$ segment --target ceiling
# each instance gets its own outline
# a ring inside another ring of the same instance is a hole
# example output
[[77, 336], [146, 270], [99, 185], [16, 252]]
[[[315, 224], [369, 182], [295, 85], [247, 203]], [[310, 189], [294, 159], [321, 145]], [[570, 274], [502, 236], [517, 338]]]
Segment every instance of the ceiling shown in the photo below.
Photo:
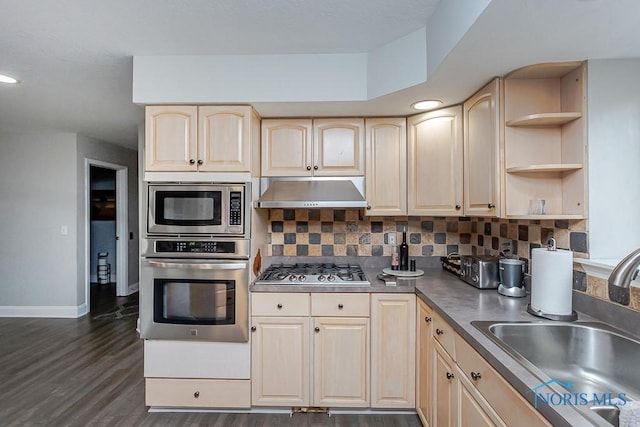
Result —
[[[90, 0], [61, 0], [45, 2], [38, 0], [0, 0], [0, 73], [12, 74], [22, 82], [18, 85], [0, 85], [0, 131], [60, 131], [77, 133], [136, 149], [138, 127], [143, 121], [142, 107], [132, 103], [132, 56], [183, 55], [358, 53], [369, 52], [426, 26], [441, 0]], [[358, 102], [286, 104], [277, 102], [256, 104], [259, 113], [266, 117], [280, 115], [410, 115], [409, 103], [423, 97], [437, 97], [450, 104], [462, 101], [491, 78], [527, 64], [548, 61], [640, 57], [640, 39], [637, 35], [640, 12], [640, 2], [633, 0], [493, 0], [424, 83], [371, 100]]]

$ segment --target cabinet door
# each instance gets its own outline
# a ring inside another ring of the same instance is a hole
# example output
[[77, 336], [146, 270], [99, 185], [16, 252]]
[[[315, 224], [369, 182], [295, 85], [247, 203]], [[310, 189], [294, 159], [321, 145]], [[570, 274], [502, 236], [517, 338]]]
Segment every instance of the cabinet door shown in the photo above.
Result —
[[366, 215], [384, 216], [389, 215], [406, 215], [406, 151], [406, 118], [386, 118], [384, 119], [366, 119], [365, 123], [366, 133], [366, 198], [369, 204], [366, 211]]
[[432, 419], [433, 425], [438, 427], [453, 426], [455, 422], [456, 382], [453, 360], [439, 344], [434, 340], [432, 341], [433, 369], [433, 394]]
[[313, 357], [313, 405], [324, 407], [369, 407], [369, 386], [368, 382], [369, 374], [369, 318], [325, 318], [314, 318]]
[[252, 404], [256, 406], [309, 406], [310, 380], [310, 317], [252, 317]]
[[262, 123], [262, 137], [261, 141], [262, 151], [262, 176], [312, 176], [312, 121], [305, 119], [292, 120], [264, 119]]
[[313, 172], [315, 176], [363, 176], [365, 172], [364, 161], [364, 119], [318, 119], [313, 121], [314, 138], [313, 159]]
[[371, 299], [371, 408], [415, 408], [415, 324], [416, 298], [414, 294], [372, 294]]
[[499, 79], [496, 78], [464, 103], [464, 158], [465, 170], [464, 193], [464, 213], [468, 216], [488, 216], [497, 217], [501, 215], [501, 198], [500, 172], [501, 166], [501, 133], [499, 103], [500, 97], [499, 87], [500, 89]]
[[454, 106], [408, 118], [409, 138], [408, 187], [408, 215], [447, 216], [462, 216], [463, 162], [462, 106]]
[[475, 388], [464, 375], [460, 368], [456, 367], [457, 386], [457, 425], [464, 427], [481, 427], [506, 426], [503, 422]]
[[251, 172], [251, 127], [252, 109], [248, 106], [204, 106], [198, 108], [198, 115], [199, 131], [198, 135], [199, 149], [198, 163], [200, 171], [233, 172]]
[[418, 383], [417, 387], [416, 406], [417, 412], [423, 424], [427, 426], [432, 424], [431, 416], [432, 380], [432, 351], [431, 347], [433, 318], [431, 309], [422, 301], [418, 299], [417, 332], [418, 336], [417, 351], [417, 362], [416, 375]]
[[197, 106], [147, 106], [145, 110], [145, 171], [197, 171]]

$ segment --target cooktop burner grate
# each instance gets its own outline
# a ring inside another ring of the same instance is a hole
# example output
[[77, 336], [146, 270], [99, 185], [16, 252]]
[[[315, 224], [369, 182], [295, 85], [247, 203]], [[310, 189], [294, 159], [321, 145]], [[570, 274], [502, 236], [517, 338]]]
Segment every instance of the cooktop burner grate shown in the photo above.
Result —
[[294, 284], [317, 285], [371, 285], [359, 264], [312, 263], [297, 263], [295, 264], [275, 264], [268, 267], [257, 279], [256, 284]]

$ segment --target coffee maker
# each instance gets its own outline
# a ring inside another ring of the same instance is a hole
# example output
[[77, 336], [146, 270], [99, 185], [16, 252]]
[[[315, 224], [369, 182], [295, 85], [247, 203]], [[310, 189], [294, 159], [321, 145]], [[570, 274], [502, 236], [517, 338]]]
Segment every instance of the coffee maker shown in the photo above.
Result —
[[499, 272], [500, 284], [498, 287], [498, 293], [505, 296], [514, 297], [526, 297], [526, 290], [524, 286], [525, 261], [508, 258], [499, 259]]

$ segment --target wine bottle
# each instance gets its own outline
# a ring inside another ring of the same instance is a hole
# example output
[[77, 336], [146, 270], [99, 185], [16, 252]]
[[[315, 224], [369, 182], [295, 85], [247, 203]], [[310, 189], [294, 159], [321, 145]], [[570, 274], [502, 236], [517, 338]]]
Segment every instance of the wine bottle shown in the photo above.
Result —
[[402, 233], [402, 242], [400, 246], [400, 270], [407, 271], [409, 268], [409, 253], [408, 255], [409, 250], [408, 245], [406, 242], [406, 226], [405, 226]]

